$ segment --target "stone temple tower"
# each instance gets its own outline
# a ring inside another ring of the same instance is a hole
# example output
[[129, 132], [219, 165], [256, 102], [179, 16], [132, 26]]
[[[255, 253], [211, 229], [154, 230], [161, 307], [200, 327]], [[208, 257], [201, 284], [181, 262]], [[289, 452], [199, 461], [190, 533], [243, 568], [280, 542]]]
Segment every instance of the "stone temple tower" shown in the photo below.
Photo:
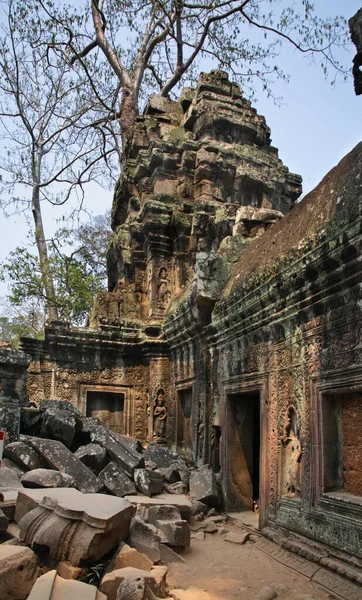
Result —
[[150, 337], [159, 337], [161, 324], [172, 302], [194, 279], [196, 270], [201, 282], [213, 277], [216, 256], [222, 246], [227, 247], [248, 243], [291, 209], [301, 192], [301, 178], [289, 172], [279, 159], [277, 149], [270, 144], [270, 130], [265, 121], [242, 95], [240, 86], [229, 81], [227, 74], [221, 71], [213, 71], [209, 74], [201, 74], [196, 89], [184, 89], [177, 103], [156, 95], [150, 97], [143, 115], [138, 117], [128, 141], [122, 175], [116, 186], [112, 214], [113, 233], [108, 256], [109, 292], [100, 296], [91, 317], [90, 325], [100, 327], [126, 327]]

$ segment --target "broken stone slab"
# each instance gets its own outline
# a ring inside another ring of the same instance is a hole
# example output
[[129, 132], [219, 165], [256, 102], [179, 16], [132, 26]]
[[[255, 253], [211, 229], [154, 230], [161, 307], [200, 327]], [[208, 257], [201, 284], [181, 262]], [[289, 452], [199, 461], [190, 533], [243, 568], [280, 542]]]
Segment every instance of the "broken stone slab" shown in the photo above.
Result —
[[190, 537], [191, 539], [200, 540], [202, 540], [201, 541], [205, 539], [205, 535], [204, 531], [199, 531], [195, 532], [191, 532]]
[[79, 460], [74, 456], [66, 446], [59, 441], [37, 438], [30, 438], [29, 441], [31, 445], [52, 468], [58, 470], [71, 476], [75, 479], [77, 489], [82, 492], [89, 493], [95, 493], [99, 491], [103, 485], [93, 473]]
[[215, 475], [210, 465], [205, 465], [190, 473], [190, 497], [211, 506], [219, 503], [219, 495]]
[[105, 489], [110, 493], [114, 495], [119, 497], [123, 497], [128, 494], [135, 494], [136, 490], [135, 485], [116, 463], [110, 462], [99, 474], [99, 479], [103, 484]]
[[9, 522], [8, 519], [2, 510], [0, 508], [0, 532], [3, 532], [7, 530]]
[[76, 482], [74, 478], [68, 474], [56, 470], [39, 468], [28, 472], [23, 475], [20, 480], [25, 488], [68, 488], [76, 487]]
[[139, 552], [134, 548], [130, 547], [127, 543], [122, 543], [120, 550], [116, 553], [107, 570], [109, 572], [123, 568], [130, 567], [140, 569], [146, 571], [151, 571], [153, 565], [153, 561], [149, 559], [146, 555]]
[[154, 577], [156, 583], [164, 593], [166, 593], [167, 587], [166, 579], [168, 571], [168, 567], [164, 565], [156, 565], [151, 568], [150, 574]]
[[0, 596], [1, 600], [26, 600], [35, 582], [39, 572], [39, 569], [36, 554], [29, 548], [20, 546], [1, 544], [0, 547]]
[[172, 546], [181, 547], [190, 546], [190, 528], [187, 521], [181, 519], [180, 511], [174, 506], [161, 506], [154, 506], [149, 508], [148, 521], [157, 528], [158, 532], [162, 532], [166, 542]]
[[158, 469], [158, 472], [160, 472], [168, 483], [173, 484], [181, 482], [187, 485], [187, 489], [189, 483], [190, 471], [186, 464], [183, 460], [177, 460], [169, 465], [168, 467]]
[[157, 505], [174, 506], [179, 509], [182, 517], [187, 519], [192, 509], [192, 505], [189, 499], [185, 495], [167, 494], [160, 494], [152, 497], [140, 496], [132, 496], [134, 495], [127, 496], [127, 500], [133, 504], [137, 506], [142, 506], [146, 508]]
[[150, 471], [146, 469], [135, 469], [134, 474], [134, 478], [136, 489], [141, 493], [149, 497], [162, 493], [163, 489], [163, 484], [164, 480], [162, 475], [156, 471]]
[[134, 469], [144, 465], [144, 459], [143, 455], [133, 450], [130, 446], [122, 445], [118, 439], [116, 440], [108, 429], [101, 425], [93, 425], [89, 426], [91, 442], [99, 444], [105, 448], [110, 458], [119, 465], [121, 469], [125, 471], [128, 475], [132, 477]]
[[143, 450], [141, 442], [135, 438], [127, 435], [122, 434], [112, 431], [111, 436], [123, 446], [128, 449], [129, 452], [137, 454], [143, 454]]
[[1, 467], [0, 472], [0, 492], [12, 491], [15, 490], [22, 489], [23, 487], [15, 470], [10, 469], [6, 467]]
[[154, 600], [154, 597], [164, 599], [165, 595], [157, 584], [150, 572], [130, 567], [119, 569], [105, 575], [102, 580], [100, 587], [101, 592], [105, 594], [108, 600]]
[[245, 543], [249, 539], [250, 533], [245, 531], [236, 532], [234, 531], [230, 531], [226, 536], [224, 539], [225, 541], [241, 545]]
[[217, 533], [218, 529], [217, 525], [216, 524], [212, 522], [207, 522], [203, 530], [206, 533], [212, 534]]
[[19, 441], [7, 444], [4, 449], [4, 456], [12, 461], [22, 469], [26, 471], [45, 467], [45, 463], [41, 458], [31, 446], [24, 442]]
[[94, 586], [82, 582], [69, 579], [64, 579], [57, 574], [56, 570], [53, 570], [39, 577], [33, 587], [27, 600], [79, 600], [80, 598], [83, 600], [107, 600], [107, 597]]
[[146, 522], [136, 515], [131, 521], [129, 533], [128, 544], [139, 552], [146, 555], [152, 562], [157, 563], [161, 559], [160, 546], [160, 537], [155, 526]]
[[69, 561], [62, 561], [57, 564], [56, 568], [57, 574], [61, 577], [65, 579], [74, 579], [72, 580], [80, 579], [86, 576], [87, 570], [83, 568], [79, 567], [73, 567]]
[[189, 488], [188, 484], [179, 481], [172, 484], [169, 484], [165, 482], [164, 483], [163, 489], [165, 493], [174, 494], [185, 494], [187, 493]]
[[76, 431], [76, 429], [80, 429], [79, 421], [71, 410], [64, 410], [56, 408], [49, 408], [44, 413], [41, 428], [39, 433], [39, 437], [59, 441], [64, 444], [68, 448], [70, 448], [73, 442]]
[[165, 446], [162, 446], [156, 442], [152, 442], [146, 447], [144, 454], [144, 460], [149, 461], [155, 463], [158, 468], [166, 468], [170, 466], [173, 462], [180, 461], [185, 462], [185, 459]]
[[22, 468], [11, 460], [5, 457], [2, 461], [2, 467], [6, 467], [12, 470], [17, 474], [19, 478], [26, 472], [26, 470]]
[[107, 455], [105, 448], [97, 444], [89, 443], [89, 444], [79, 447], [77, 451], [74, 454], [78, 459], [94, 473], [98, 475], [101, 470], [106, 466], [108, 460]]
[[[18, 496], [17, 514], [24, 514], [18, 523], [20, 531], [20, 539], [30, 545], [46, 547], [52, 559], [69, 561], [73, 566], [77, 566], [82, 562], [93, 562], [99, 560], [122, 540], [127, 537], [130, 523], [135, 511], [134, 507], [124, 499], [98, 494], [84, 494], [74, 489], [59, 489], [45, 490], [28, 490]], [[37, 508], [24, 513], [35, 502]], [[25, 509], [20, 506], [25, 504]]]
[[38, 507], [38, 506], [45, 496], [56, 500], [65, 498], [69, 499], [72, 495], [76, 499], [79, 493], [75, 488], [60, 488], [38, 489], [24, 488], [21, 492], [17, 494], [16, 507], [14, 518], [15, 522], [19, 523], [22, 518], [29, 512]]

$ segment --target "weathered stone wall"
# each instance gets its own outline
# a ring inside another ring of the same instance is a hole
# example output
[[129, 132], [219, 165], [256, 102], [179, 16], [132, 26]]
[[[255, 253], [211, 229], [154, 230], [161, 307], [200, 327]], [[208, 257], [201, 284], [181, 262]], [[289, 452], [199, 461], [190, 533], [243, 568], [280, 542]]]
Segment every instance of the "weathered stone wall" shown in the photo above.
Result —
[[[245, 505], [244, 491], [250, 488], [249, 474], [245, 466], [248, 457], [237, 449], [235, 434], [235, 407], [241, 408], [244, 401], [260, 403], [260, 492], [261, 526], [272, 525], [313, 538], [361, 557], [362, 511], [360, 456], [360, 405], [362, 381], [362, 360], [360, 348], [362, 330], [361, 207], [360, 167], [362, 159], [362, 143], [352, 152], [325, 178], [321, 184], [286, 217], [241, 253], [208, 323], [202, 324], [202, 311], [197, 309], [197, 300], [191, 298], [171, 309], [165, 328], [173, 352], [177, 355], [180, 350], [172, 343], [185, 332], [192, 338], [189, 343], [203, 338], [203, 367], [197, 372], [200, 356], [194, 363], [195, 373], [190, 385], [203, 386], [206, 443], [204, 459], [212, 461], [212, 425], [221, 426], [220, 452], [221, 478], [226, 508], [234, 509]], [[338, 402], [332, 407], [332, 395], [338, 395]], [[342, 483], [338, 480], [337, 471], [343, 472]], [[245, 432], [240, 446], [247, 443]]]

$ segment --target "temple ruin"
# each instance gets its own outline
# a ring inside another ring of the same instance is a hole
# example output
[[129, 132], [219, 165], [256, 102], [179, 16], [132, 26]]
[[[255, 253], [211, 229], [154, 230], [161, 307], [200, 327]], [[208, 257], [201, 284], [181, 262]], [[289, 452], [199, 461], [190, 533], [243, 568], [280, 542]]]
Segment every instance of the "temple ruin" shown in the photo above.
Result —
[[200, 75], [196, 89], [184, 89], [177, 102], [153, 95], [134, 124], [125, 152], [123, 171], [115, 190], [112, 213], [113, 233], [108, 253], [108, 291], [98, 295], [85, 329], [54, 321], [47, 326], [44, 340], [22, 339], [22, 353], [31, 359], [26, 382], [27, 398], [36, 405], [43, 399], [69, 400], [83, 415], [96, 417], [113, 432], [164, 445], [190, 458], [198, 466], [210, 464], [219, 481], [225, 510], [252, 510], [254, 503], [260, 507], [259, 528], [269, 539], [284, 538], [286, 548], [294, 549], [290, 538], [315, 542], [315, 557], [332, 570], [335, 557], [362, 569], [362, 451], [361, 259], [362, 143], [355, 147], [301, 203], [301, 177], [288, 171], [272, 145], [268, 125], [222, 70]]

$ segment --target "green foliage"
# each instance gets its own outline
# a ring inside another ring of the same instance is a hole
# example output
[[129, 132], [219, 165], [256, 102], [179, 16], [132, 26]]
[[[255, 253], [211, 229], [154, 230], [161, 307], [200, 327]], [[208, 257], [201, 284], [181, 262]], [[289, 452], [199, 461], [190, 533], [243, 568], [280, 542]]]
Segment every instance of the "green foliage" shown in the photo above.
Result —
[[52, 275], [55, 293], [55, 299], [49, 299], [46, 294], [43, 282], [43, 278], [38, 257], [30, 249], [23, 247], [19, 247], [9, 254], [7, 261], [2, 264], [0, 270], [0, 279], [8, 282], [10, 291], [8, 299], [11, 306], [20, 309], [26, 305], [29, 301], [40, 302], [43, 312], [48, 301], [55, 302], [60, 319], [76, 325], [83, 324], [92, 305], [95, 294], [103, 289], [105, 281], [105, 252], [110, 231], [106, 227], [106, 216], [95, 218], [85, 225], [81, 225], [75, 234], [66, 228], [59, 229], [52, 239], [48, 241], [48, 257], [46, 266]]

